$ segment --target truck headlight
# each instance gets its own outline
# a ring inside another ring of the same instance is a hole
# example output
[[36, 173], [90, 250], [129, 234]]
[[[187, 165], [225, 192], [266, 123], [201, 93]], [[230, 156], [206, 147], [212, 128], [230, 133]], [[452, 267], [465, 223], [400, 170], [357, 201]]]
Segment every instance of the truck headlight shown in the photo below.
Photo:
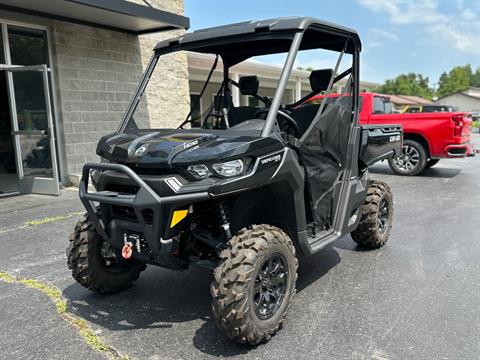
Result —
[[187, 171], [197, 179], [200, 180], [207, 178], [211, 175], [211, 173], [207, 166], [202, 164], [198, 164], [196, 165], [192, 165], [188, 166]]
[[244, 164], [243, 160], [239, 159], [235, 160], [222, 163], [213, 164], [212, 167], [217, 174], [224, 177], [231, 177], [239, 175], [243, 172], [244, 168]]

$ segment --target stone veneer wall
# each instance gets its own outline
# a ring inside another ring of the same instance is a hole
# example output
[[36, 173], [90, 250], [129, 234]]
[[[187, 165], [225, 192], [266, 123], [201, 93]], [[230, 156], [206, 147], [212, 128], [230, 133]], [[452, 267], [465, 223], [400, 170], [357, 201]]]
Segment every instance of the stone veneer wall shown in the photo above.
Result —
[[[60, 148], [64, 142], [67, 171], [71, 181], [75, 183], [85, 161], [99, 161], [95, 153], [97, 143], [100, 137], [115, 130], [118, 126], [134, 90], [151, 56], [154, 45], [160, 40], [180, 34], [181, 30], [142, 36], [138, 37], [128, 34], [53, 20], [51, 27], [51, 46], [56, 83], [57, 121], [63, 128], [63, 139], [59, 139]], [[168, 126], [178, 124], [189, 110], [189, 93], [187, 59], [185, 54], [177, 54], [159, 63], [158, 74], [162, 76], [155, 80], [155, 91], [148, 92], [148, 112], [155, 119], [161, 119], [160, 126]], [[183, 0], [148, 0], [151, 5], [163, 10], [183, 14]], [[145, 5], [142, 0], [135, 0], [134, 2]]]

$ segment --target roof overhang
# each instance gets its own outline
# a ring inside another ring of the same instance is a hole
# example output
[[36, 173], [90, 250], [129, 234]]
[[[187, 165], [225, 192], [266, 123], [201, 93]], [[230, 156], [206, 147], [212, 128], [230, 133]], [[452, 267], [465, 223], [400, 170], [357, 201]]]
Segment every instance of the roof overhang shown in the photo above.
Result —
[[135, 34], [137, 35], [175, 29], [189, 29], [189, 18], [147, 6], [140, 5], [123, 0], [9, 0], [0, 0], [0, 10], [4, 10], [80, 24]]

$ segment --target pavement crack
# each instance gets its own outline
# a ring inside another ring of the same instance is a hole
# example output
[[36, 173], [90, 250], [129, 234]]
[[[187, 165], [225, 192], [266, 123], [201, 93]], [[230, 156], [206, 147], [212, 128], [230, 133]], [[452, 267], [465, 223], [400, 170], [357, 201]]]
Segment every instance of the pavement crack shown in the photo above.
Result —
[[129, 356], [122, 355], [110, 345], [103, 341], [88, 324], [85, 320], [68, 311], [67, 301], [62, 297], [61, 290], [52, 285], [43, 283], [35, 279], [18, 278], [8, 273], [0, 271], [0, 281], [7, 283], [20, 284], [38, 291], [49, 297], [54, 304], [59, 315], [66, 322], [77, 330], [80, 336], [87, 345], [94, 350], [103, 354], [108, 358], [114, 360], [128, 360]]

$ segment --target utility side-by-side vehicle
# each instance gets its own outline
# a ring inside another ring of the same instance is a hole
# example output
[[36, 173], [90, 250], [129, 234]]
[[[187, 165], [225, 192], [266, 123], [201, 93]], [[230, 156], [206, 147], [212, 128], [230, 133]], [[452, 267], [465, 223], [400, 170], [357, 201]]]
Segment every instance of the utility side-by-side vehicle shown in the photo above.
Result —
[[[231, 340], [256, 344], [267, 340], [281, 328], [294, 294], [297, 276], [298, 256], [309, 256], [348, 233], [361, 247], [378, 248], [387, 241], [392, 224], [393, 207], [391, 191], [385, 183], [369, 179], [368, 165], [401, 153], [402, 131], [400, 126], [359, 126], [359, 69], [360, 39], [354, 30], [312, 18], [293, 17], [240, 23], [197, 31], [159, 43], [118, 130], [100, 140], [96, 151], [102, 162], [85, 164], [80, 184], [80, 197], [87, 210], [85, 218], [76, 225], [67, 250], [68, 264], [76, 281], [91, 290], [101, 293], [112, 293], [128, 287], [148, 264], [179, 270], [191, 267], [204, 267], [215, 269], [211, 291], [215, 321]], [[191, 113], [174, 128], [160, 128], [178, 114], [176, 107], [161, 112], [156, 110], [154, 100], [158, 93], [154, 70], [163, 57], [179, 51], [188, 51], [211, 55], [212, 67], [198, 97], [212, 100], [212, 104], [199, 118]], [[293, 96], [284, 96], [297, 54], [322, 48], [330, 56], [336, 53], [332, 68], [312, 71], [310, 77], [310, 92], [296, 101], [289, 101]], [[273, 97], [263, 96], [257, 75], [251, 75], [233, 79], [230, 68], [252, 57], [286, 53], [284, 65]], [[344, 91], [332, 103], [304, 104], [306, 100], [318, 94], [328, 95], [339, 81]], [[208, 92], [216, 67], [221, 62], [223, 75], [216, 95]], [[257, 100], [249, 106], [239, 106], [239, 94]]]

